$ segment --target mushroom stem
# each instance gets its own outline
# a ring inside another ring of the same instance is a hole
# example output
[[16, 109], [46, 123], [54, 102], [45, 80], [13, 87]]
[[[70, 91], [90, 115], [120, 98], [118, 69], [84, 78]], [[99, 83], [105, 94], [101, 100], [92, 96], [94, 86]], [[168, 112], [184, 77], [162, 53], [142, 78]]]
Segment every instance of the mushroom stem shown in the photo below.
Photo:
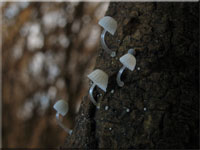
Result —
[[59, 117], [60, 114], [57, 112], [56, 114], [56, 118], [57, 122], [60, 126], [62, 128], [70, 135], [72, 134], [73, 130], [70, 129], [63, 125], [63, 124]]
[[99, 107], [93, 96], [93, 91], [96, 85], [97, 84], [93, 83], [89, 91], [89, 97], [93, 104], [99, 109]]
[[105, 40], [105, 36], [107, 31], [104, 29], [101, 34], [101, 44], [104, 50], [112, 56], [110, 57], [115, 57], [116, 56], [116, 52], [113, 51], [107, 47]]
[[118, 86], [123, 87], [124, 86], [124, 82], [122, 81], [121, 80], [121, 76], [126, 67], [126, 66], [123, 65], [123, 68], [122, 66], [117, 75], [117, 80], [116, 78]]

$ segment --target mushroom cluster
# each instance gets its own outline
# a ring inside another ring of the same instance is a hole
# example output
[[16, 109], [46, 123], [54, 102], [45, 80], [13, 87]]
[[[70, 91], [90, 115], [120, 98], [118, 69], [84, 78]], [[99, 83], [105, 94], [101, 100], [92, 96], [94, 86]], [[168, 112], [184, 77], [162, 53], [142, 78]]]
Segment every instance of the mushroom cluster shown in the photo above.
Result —
[[[96, 86], [98, 87], [105, 92], [106, 92], [107, 87], [108, 83], [108, 78], [109, 78], [108, 74], [103, 71], [104, 70], [97, 69], [95, 70], [86, 76], [93, 82], [89, 90], [89, 98], [94, 105], [95, 105], [97, 109], [100, 109], [100, 102], [97, 102], [94, 97], [93, 94], [93, 92]], [[117, 53], [109, 48], [108, 47], [105, 41], [105, 37], [107, 32], [111, 34], [112, 35], [114, 35], [117, 29], [117, 21], [113, 18], [109, 16], [106, 16], [99, 20], [99, 25], [104, 28], [104, 29], [101, 34], [101, 45], [104, 50], [112, 57], [115, 57]], [[116, 80], [119, 87], [123, 87], [125, 82], [121, 81], [121, 76], [124, 71], [126, 68], [132, 71], [135, 69], [136, 65], [136, 59], [134, 55], [136, 54], [135, 50], [133, 49], [129, 49], [127, 54], [121, 56], [119, 60], [123, 65], [120, 69], [117, 75]], [[54, 108], [57, 112], [56, 115], [56, 119], [58, 123], [67, 133], [71, 135], [72, 134], [72, 130], [63, 125], [62, 121], [60, 119], [60, 115], [63, 117], [67, 114], [68, 110], [68, 104], [67, 102], [63, 100], [60, 100], [54, 104]], [[130, 109], [125, 109], [127, 110], [123, 112], [121, 116], [122, 116], [130, 111]], [[106, 110], [108, 109], [108, 105], [105, 109]], [[114, 94], [114, 90], [111, 91], [112, 92], [113, 91]]]
[[[115, 57], [117, 53], [109, 48], [108, 47], [105, 41], [105, 37], [107, 32], [111, 34], [112, 35], [114, 35], [117, 29], [117, 21], [113, 18], [109, 16], [106, 16], [99, 20], [98, 24], [104, 29], [101, 34], [101, 45], [104, 50], [112, 57]], [[96, 71], [91, 72], [88, 76], [89, 79], [92, 80], [93, 83], [89, 91], [89, 97], [92, 102], [97, 108], [98, 110], [100, 107], [100, 103], [97, 103], [93, 96], [94, 87], [97, 85], [100, 88], [105, 92], [106, 92], [106, 90], [108, 82], [108, 75], [103, 71], [99, 69], [94, 70]], [[125, 82], [121, 81], [121, 76], [123, 72], [126, 68], [132, 71], [135, 69], [136, 63], [136, 59], [134, 55], [136, 54], [135, 50], [133, 49], [129, 49], [127, 54], [126, 54], [119, 58], [120, 61], [123, 65], [119, 71], [116, 78], [117, 83], [119, 87], [123, 87]]]

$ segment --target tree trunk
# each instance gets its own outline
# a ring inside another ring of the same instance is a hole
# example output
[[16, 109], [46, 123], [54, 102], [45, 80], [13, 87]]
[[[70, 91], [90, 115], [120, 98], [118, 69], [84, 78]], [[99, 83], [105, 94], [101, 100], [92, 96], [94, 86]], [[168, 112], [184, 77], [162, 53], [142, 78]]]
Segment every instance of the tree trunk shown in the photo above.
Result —
[[[114, 36], [107, 34], [106, 41], [109, 47], [117, 52], [117, 56], [112, 58], [101, 48], [99, 48], [98, 55], [95, 68], [104, 70], [109, 76], [108, 88], [106, 93], [97, 88], [94, 93], [95, 97], [101, 105], [100, 111], [96, 109], [87, 96], [83, 100], [79, 113], [76, 118], [76, 123], [73, 134], [67, 138], [63, 147], [67, 148], [152, 148], [156, 149], [171, 148], [176, 149], [199, 148], [199, 117], [198, 76], [199, 40], [198, 3], [111, 3], [106, 14], [115, 18], [118, 23], [118, 27]], [[123, 88], [117, 87], [116, 77], [119, 70], [122, 66], [118, 58], [127, 53], [130, 48], [136, 48], [136, 56], [137, 63], [134, 72], [126, 69], [122, 75], [122, 79], [125, 84]], [[131, 112], [126, 112], [127, 107]], [[104, 108], [108, 105], [108, 111]], [[104, 94], [99, 97], [99, 93]]]

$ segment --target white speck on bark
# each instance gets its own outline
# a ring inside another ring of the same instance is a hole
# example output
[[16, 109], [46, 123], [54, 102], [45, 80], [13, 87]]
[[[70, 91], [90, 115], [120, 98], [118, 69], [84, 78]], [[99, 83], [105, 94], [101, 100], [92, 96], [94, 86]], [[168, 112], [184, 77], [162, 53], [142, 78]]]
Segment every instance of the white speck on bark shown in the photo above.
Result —
[[114, 92], [113, 88], [111, 91], [112, 95]]
[[130, 112], [130, 109], [128, 108], [127, 107], [126, 112]]

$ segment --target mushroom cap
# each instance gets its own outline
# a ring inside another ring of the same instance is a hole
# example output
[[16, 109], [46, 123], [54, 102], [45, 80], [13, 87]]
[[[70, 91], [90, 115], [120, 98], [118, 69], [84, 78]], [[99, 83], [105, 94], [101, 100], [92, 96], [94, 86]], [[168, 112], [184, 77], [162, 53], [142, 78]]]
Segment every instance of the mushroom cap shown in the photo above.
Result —
[[99, 69], [97, 69], [95, 70], [88, 75], [88, 78], [93, 81], [94, 85], [95, 84], [104, 91], [106, 92], [106, 90], [108, 83], [108, 75], [103, 71]]
[[135, 69], [136, 63], [136, 58], [132, 55], [128, 53], [126, 54], [121, 57], [120, 58], [120, 62], [125, 66], [132, 71]]
[[63, 100], [60, 100], [56, 102], [53, 107], [57, 112], [63, 116], [65, 116], [67, 113], [69, 108], [68, 107], [68, 103], [67, 102]]
[[103, 18], [99, 20], [98, 24], [101, 26], [107, 31], [111, 34], [114, 35], [115, 32], [117, 28], [117, 23], [115, 19], [109, 16], [107, 16], [103, 17]]
[[132, 48], [128, 50], [128, 53], [132, 55], [135, 55], [136, 53], [135, 49]]

